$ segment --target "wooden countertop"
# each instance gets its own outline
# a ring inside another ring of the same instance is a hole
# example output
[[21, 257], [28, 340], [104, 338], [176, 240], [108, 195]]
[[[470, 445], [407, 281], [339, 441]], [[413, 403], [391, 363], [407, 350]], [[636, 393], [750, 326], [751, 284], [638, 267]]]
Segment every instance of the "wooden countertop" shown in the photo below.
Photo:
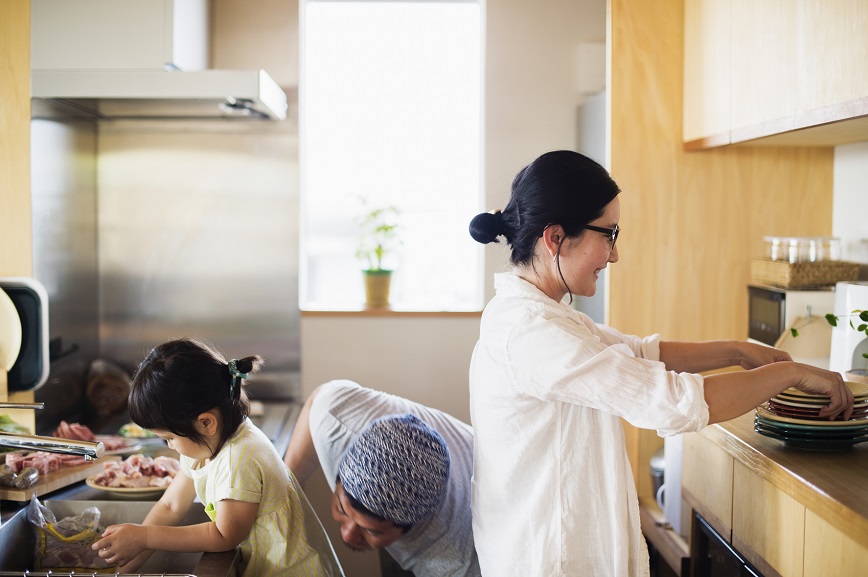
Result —
[[868, 443], [862, 443], [846, 450], [826, 451], [790, 448], [779, 441], [754, 432], [754, 411], [727, 422], [707, 427], [701, 434], [714, 442], [741, 463], [834, 526], [852, 537], [864, 546], [868, 548]]

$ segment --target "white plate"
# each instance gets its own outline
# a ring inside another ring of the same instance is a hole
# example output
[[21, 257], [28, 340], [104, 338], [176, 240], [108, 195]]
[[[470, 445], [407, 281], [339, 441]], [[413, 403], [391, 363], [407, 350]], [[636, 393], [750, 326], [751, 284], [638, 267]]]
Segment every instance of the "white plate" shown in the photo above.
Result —
[[86, 484], [92, 488], [110, 493], [116, 496], [131, 498], [139, 498], [151, 496], [160, 495], [165, 491], [167, 487], [145, 487], [135, 488], [113, 487], [108, 487], [100, 485], [94, 482], [96, 475], [86, 478]]
[[[805, 409], [810, 409], [814, 408], [818, 409], [828, 405], [829, 401], [810, 402], [797, 400], [791, 400], [787, 397], [781, 397], [780, 395], [770, 399], [775, 402], [783, 405]], [[860, 409], [868, 407], [868, 402], [856, 402], [853, 406], [854, 409]]]
[[[868, 399], [868, 384], [844, 380], [844, 383], [852, 392], [857, 402], [861, 402]], [[812, 399], [828, 399], [828, 396], [822, 395], [814, 395], [807, 393], [793, 387], [783, 390], [783, 394], [788, 396]]]

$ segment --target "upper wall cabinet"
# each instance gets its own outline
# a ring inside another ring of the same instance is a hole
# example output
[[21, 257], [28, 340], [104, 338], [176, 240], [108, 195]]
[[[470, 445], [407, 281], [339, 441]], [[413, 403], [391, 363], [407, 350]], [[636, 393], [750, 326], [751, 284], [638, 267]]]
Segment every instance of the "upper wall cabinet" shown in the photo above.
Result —
[[823, 2], [807, 0], [685, 0], [684, 116], [683, 135], [686, 149], [701, 149], [733, 143], [784, 145], [832, 145], [868, 140], [868, 33], [868, 3], [860, 0], [830, 0]]
[[684, 79], [683, 134], [684, 141], [709, 140], [706, 144], [715, 146], [729, 143], [732, 64], [731, 45], [732, 29], [730, 0], [685, 0], [684, 25]]

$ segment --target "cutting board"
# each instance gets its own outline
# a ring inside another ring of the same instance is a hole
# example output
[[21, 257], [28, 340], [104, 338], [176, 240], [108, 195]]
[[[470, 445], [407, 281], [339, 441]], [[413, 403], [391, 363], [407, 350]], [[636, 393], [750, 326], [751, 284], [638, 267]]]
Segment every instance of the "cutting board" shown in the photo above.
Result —
[[104, 463], [121, 460], [120, 456], [113, 455], [98, 459], [82, 465], [62, 468], [46, 475], [41, 475], [35, 486], [25, 489], [19, 489], [0, 486], [0, 500], [21, 501], [29, 501], [32, 495], [40, 496], [57, 490], [85, 479], [89, 476], [101, 472], [104, 468]]

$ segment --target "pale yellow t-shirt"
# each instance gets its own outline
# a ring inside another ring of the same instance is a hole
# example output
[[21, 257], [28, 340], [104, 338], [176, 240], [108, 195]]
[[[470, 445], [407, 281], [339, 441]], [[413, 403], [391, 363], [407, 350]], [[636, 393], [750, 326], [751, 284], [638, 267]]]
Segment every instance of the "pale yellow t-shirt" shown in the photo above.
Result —
[[247, 419], [213, 459], [205, 463], [181, 456], [181, 471], [193, 480], [197, 494], [213, 522], [216, 515], [215, 507], [217, 502], [228, 499], [259, 504], [258, 515], [248, 536], [240, 545], [242, 558], [240, 572], [245, 577], [258, 577], [291, 575], [302, 577], [336, 577], [344, 575], [330, 542], [297, 481], [282, 460], [267, 436]]

